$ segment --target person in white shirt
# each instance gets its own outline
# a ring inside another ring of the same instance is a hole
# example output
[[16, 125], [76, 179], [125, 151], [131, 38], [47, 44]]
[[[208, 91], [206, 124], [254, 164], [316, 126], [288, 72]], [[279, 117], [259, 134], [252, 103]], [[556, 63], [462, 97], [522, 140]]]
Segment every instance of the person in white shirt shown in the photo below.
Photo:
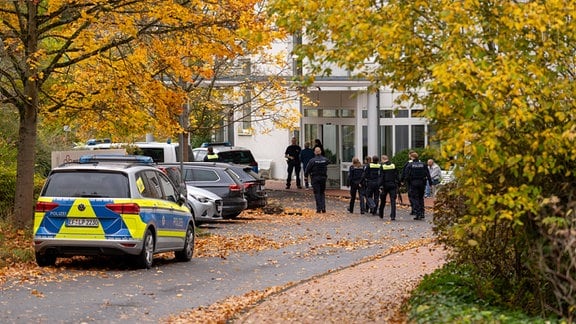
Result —
[[426, 188], [426, 192], [425, 196], [429, 198], [431, 197], [435, 197], [436, 189], [436, 185], [440, 184], [441, 178], [441, 170], [439, 166], [435, 163], [433, 159], [428, 159], [427, 164], [432, 182], [431, 184], [427, 184]]

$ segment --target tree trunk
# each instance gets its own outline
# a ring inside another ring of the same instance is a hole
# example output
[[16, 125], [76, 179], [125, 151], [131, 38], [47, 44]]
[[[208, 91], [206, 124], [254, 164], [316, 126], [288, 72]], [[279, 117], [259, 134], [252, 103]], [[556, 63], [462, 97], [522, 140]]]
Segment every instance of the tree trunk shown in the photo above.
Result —
[[35, 147], [37, 132], [37, 111], [35, 105], [26, 104], [26, 106], [20, 110], [20, 117], [19, 136], [17, 160], [17, 173], [15, 197], [14, 210], [14, 225], [21, 230], [32, 224], [34, 208], [34, 177], [35, 155]]
[[17, 172], [15, 198], [13, 218], [14, 224], [18, 229], [23, 229], [32, 223], [34, 210], [34, 181], [35, 159], [35, 147], [37, 135], [38, 102], [39, 88], [38, 77], [35, 57], [38, 43], [37, 16], [37, 10], [38, 2], [27, 1], [28, 15], [27, 41], [26, 51], [26, 72], [22, 81], [24, 86], [24, 99], [22, 103], [18, 108], [20, 117], [17, 162]]

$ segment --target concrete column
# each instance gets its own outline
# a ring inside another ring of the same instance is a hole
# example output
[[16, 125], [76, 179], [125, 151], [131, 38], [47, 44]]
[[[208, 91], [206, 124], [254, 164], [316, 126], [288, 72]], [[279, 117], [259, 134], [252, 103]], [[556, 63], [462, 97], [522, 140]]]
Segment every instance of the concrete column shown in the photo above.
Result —
[[377, 104], [377, 98], [375, 93], [368, 93], [367, 104], [367, 118], [368, 122], [367, 126], [368, 138], [368, 142], [367, 144], [368, 150], [367, 154], [371, 156], [375, 155], [379, 155], [378, 148], [378, 136], [379, 118], [379, 114]]

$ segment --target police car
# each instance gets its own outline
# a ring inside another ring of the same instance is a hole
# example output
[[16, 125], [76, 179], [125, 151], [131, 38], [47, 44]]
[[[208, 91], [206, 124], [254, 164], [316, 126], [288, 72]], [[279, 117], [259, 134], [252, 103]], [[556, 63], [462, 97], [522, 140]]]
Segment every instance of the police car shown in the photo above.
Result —
[[132, 257], [139, 268], [151, 268], [153, 261], [153, 254], [161, 252], [174, 251], [177, 261], [190, 261], [193, 255], [195, 236], [195, 224], [190, 211], [186, 206], [186, 199], [170, 179], [161, 171], [154, 166], [152, 158], [144, 156], [102, 155], [81, 156], [78, 161], [62, 165], [53, 169], [49, 175], [35, 207], [33, 234], [36, 259], [38, 266], [47, 266], [54, 265], [58, 257], [68, 257], [78, 255], [128, 255]]

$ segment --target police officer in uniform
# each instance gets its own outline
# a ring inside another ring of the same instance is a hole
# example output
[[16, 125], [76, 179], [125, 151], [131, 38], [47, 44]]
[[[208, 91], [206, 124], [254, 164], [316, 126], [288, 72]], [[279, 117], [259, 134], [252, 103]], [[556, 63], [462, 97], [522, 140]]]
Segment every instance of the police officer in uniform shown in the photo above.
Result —
[[407, 167], [406, 174], [406, 179], [408, 182], [410, 193], [412, 197], [414, 205], [414, 211], [415, 215], [414, 220], [424, 220], [424, 199], [425, 189], [427, 181], [431, 183], [432, 181], [426, 164], [418, 159], [418, 154], [414, 151], [411, 155], [412, 161]]
[[302, 149], [297, 143], [296, 137], [291, 138], [291, 144], [286, 148], [285, 153], [285, 157], [288, 165], [287, 172], [288, 173], [286, 183], [286, 189], [290, 189], [292, 177], [292, 173], [295, 172], [296, 178], [296, 184], [298, 189], [302, 189], [300, 176], [301, 170], [300, 154]]
[[214, 152], [212, 147], [208, 147], [207, 150], [207, 154], [204, 158], [204, 162], [218, 162], [219, 160], [219, 156], [215, 153]]
[[358, 192], [360, 204], [360, 209], [363, 214], [365, 209], [364, 202], [361, 196], [360, 188], [364, 167], [360, 161], [358, 157], [353, 157], [352, 164], [349, 168], [348, 175], [348, 187], [350, 187], [350, 197], [349, 208], [347, 208], [347, 212], [353, 213], [356, 197]]
[[380, 198], [379, 217], [383, 219], [383, 214], [386, 202], [386, 199], [388, 195], [390, 196], [391, 208], [390, 217], [393, 222], [396, 217], [396, 195], [397, 181], [398, 179], [397, 174], [397, 170], [394, 164], [389, 160], [388, 156], [384, 155], [383, 154], [381, 162], [381, 169], [380, 184], [381, 191]]
[[311, 177], [311, 184], [312, 186], [316, 204], [316, 213], [326, 213], [325, 194], [327, 176], [327, 167], [330, 161], [325, 157], [321, 155], [322, 151], [320, 147], [315, 147], [314, 152], [315, 156], [309, 161], [306, 167], [304, 174]]
[[415, 151], [411, 150], [408, 155], [408, 160], [404, 165], [402, 171], [401, 178], [401, 182], [405, 184], [407, 189], [408, 197], [408, 198], [410, 205], [411, 210], [410, 215], [415, 215], [414, 208], [415, 202], [414, 204], [413, 200], [409, 186], [409, 183], [404, 182], [407, 177], [408, 166], [412, 163], [412, 155]]
[[372, 215], [376, 215], [378, 209], [379, 191], [379, 186], [381, 165], [379, 163], [379, 158], [376, 154], [371, 158], [371, 162], [365, 169], [362, 178], [365, 185], [367, 203], [369, 211]]

